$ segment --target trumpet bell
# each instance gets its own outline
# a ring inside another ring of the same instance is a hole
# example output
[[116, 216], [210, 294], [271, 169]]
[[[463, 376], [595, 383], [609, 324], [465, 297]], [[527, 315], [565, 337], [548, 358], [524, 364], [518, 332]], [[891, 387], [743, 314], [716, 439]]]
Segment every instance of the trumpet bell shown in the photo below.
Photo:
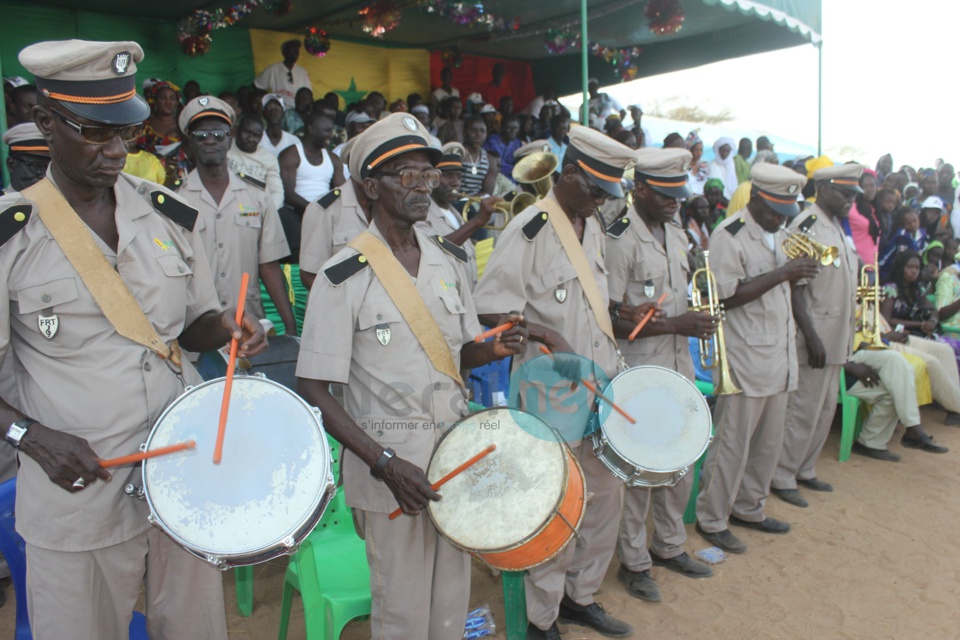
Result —
[[513, 179], [519, 184], [530, 184], [541, 198], [553, 188], [553, 174], [559, 165], [559, 159], [554, 153], [544, 151], [533, 153], [522, 158], [516, 163], [512, 172]]
[[836, 247], [824, 245], [814, 240], [807, 234], [803, 232], [793, 232], [782, 242], [781, 247], [785, 254], [790, 259], [806, 256], [818, 260], [822, 266], [828, 266], [834, 263], [839, 255], [839, 249]]

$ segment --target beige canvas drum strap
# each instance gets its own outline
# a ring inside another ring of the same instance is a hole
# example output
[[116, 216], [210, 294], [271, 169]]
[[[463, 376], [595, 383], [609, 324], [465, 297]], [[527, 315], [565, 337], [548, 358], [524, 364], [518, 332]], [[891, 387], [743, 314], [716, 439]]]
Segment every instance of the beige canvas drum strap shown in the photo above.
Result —
[[367, 260], [374, 273], [409, 326], [434, 367], [437, 371], [452, 378], [460, 387], [464, 386], [458, 370], [451, 355], [449, 347], [440, 330], [402, 264], [396, 259], [392, 252], [384, 243], [366, 230], [347, 245], [362, 254]]
[[150, 349], [165, 359], [170, 359], [176, 367], [180, 367], [180, 352], [175, 343], [172, 349], [160, 338], [118, 273], [112, 268], [95, 242], [89, 229], [59, 191], [48, 179], [44, 178], [36, 184], [24, 190], [21, 195], [37, 204], [38, 215], [78, 274], [107, 319], [120, 335]]
[[576, 271], [577, 277], [602, 332], [615, 342], [612, 324], [608, 310], [609, 301], [604, 299], [597, 284], [595, 276], [589, 265], [587, 257], [569, 219], [555, 199], [549, 196], [540, 200], [536, 205], [549, 214], [548, 218], [560, 241], [565, 253]]

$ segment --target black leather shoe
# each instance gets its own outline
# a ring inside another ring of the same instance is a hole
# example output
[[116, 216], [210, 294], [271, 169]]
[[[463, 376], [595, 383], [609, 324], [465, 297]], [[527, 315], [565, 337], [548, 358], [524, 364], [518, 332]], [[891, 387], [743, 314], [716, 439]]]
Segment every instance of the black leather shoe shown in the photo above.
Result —
[[900, 461], [901, 456], [886, 449], [875, 449], [861, 444], [855, 441], [852, 446], [852, 453], [882, 461], [896, 462]]
[[754, 522], [743, 520], [732, 514], [729, 518], [730, 523], [734, 525], [757, 530], [765, 533], [778, 534], [784, 534], [790, 531], [790, 526], [787, 522], [780, 521], [770, 517], [765, 517], [761, 522]]
[[960, 425], [960, 413], [948, 411], [945, 417], [944, 422], [945, 425], [954, 426]]
[[565, 595], [560, 603], [559, 614], [560, 620], [566, 623], [588, 627], [607, 637], [627, 637], [633, 634], [633, 628], [628, 624], [613, 617], [606, 613], [601, 605], [595, 602], [585, 606], [577, 604]]
[[820, 492], [833, 492], [833, 486], [826, 482], [820, 480], [814, 477], [810, 479], [797, 479], [798, 484], [800, 484], [812, 490]]
[[691, 558], [686, 552], [672, 558], [666, 559], [657, 556], [651, 552], [650, 555], [654, 565], [663, 567], [691, 578], [705, 578], [713, 575], [713, 570], [707, 565]]
[[920, 449], [927, 452], [940, 454], [948, 452], [949, 448], [938, 445], [935, 441], [932, 436], [926, 435], [922, 438], [920, 437], [904, 435], [901, 440], [902, 447]]
[[782, 500], [788, 503], [801, 508], [807, 508], [809, 505], [808, 501], [802, 496], [798, 489], [781, 489], [771, 488], [771, 493], [772, 493]]
[[661, 602], [661, 595], [658, 586], [651, 576], [649, 570], [639, 571], [633, 571], [622, 565], [618, 569], [617, 578], [625, 586], [629, 594], [634, 597], [649, 602]]
[[537, 627], [532, 623], [528, 623], [527, 635], [526, 636], [527, 640], [561, 640], [561, 636], [556, 621], [546, 630], [542, 630]]
[[697, 532], [705, 539], [713, 545], [729, 553], [740, 554], [744, 553], [747, 549], [747, 545], [740, 540], [728, 529], [717, 532], [707, 532], [703, 530], [697, 521], [695, 527]]

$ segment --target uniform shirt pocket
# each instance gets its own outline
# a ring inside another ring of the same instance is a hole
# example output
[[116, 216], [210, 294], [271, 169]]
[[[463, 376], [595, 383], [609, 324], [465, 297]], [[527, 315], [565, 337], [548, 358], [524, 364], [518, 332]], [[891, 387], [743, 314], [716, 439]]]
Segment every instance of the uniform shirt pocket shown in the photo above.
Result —
[[[633, 271], [633, 279], [639, 286], [642, 296], [641, 302], [648, 300], [655, 299], [661, 294], [664, 289], [666, 278], [666, 271], [646, 268], [643, 264], [638, 264]], [[651, 295], [647, 295], [647, 290], [648, 285], [652, 285], [652, 291]]]
[[842, 309], [838, 306], [834, 306], [830, 307], [817, 307], [810, 309], [810, 313], [811, 317], [819, 317], [823, 318], [828, 317], [836, 317], [841, 315]]
[[540, 292], [552, 290], [577, 278], [576, 271], [572, 264], [566, 263], [554, 267], [544, 272], [540, 277], [533, 280], [534, 289]]
[[359, 331], [365, 331], [378, 325], [396, 323], [402, 321], [402, 316], [400, 312], [392, 302], [384, 301], [384, 302], [368, 304], [361, 308], [358, 314], [357, 326]]
[[78, 299], [79, 295], [75, 278], [64, 278], [51, 281], [43, 284], [27, 287], [18, 291], [17, 296], [20, 314], [30, 314], [44, 309], [57, 307]]
[[171, 277], [179, 277], [192, 275], [192, 271], [188, 265], [178, 255], [172, 254], [160, 256], [156, 258], [158, 264], [165, 275]]
[[235, 223], [241, 227], [259, 230], [262, 226], [262, 214], [258, 211], [241, 211], [235, 218]]
[[448, 312], [452, 314], [461, 315], [465, 314], [465, 309], [458, 295], [453, 294], [455, 293], [444, 291], [446, 292], [440, 294], [439, 296]]
[[778, 344], [779, 336], [777, 333], [747, 333], [744, 337], [745, 344], [752, 346], [773, 346]]

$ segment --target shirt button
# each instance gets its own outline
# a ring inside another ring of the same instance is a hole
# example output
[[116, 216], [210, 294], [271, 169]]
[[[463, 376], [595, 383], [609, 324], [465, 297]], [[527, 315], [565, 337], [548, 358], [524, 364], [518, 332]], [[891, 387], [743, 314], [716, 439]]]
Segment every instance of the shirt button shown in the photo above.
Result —
[[51, 296], [48, 294], [44, 293], [41, 297], [42, 302], [47, 303], [51, 301]]
[[597, 348], [599, 347], [599, 341], [595, 341], [594, 343], [594, 347]]
[[227, 308], [227, 302], [222, 300], [221, 301], [221, 307], [223, 308]]
[[221, 219], [222, 217], [222, 213], [218, 213], [217, 215], [216, 213], [216, 219]]
[[563, 276], [558, 276], [558, 282], [563, 282]]
[[225, 272], [221, 272], [220, 275], [220, 277], [224, 278], [226, 277], [226, 273]]
[[376, 317], [377, 320], [381, 320], [382, 318], [382, 314], [377, 314]]
[[442, 385], [440, 385], [442, 384], [438, 382], [434, 384], [434, 389], [436, 390], [440, 390]]
[[149, 362], [145, 362], [143, 367], [144, 371], [149, 372], [152, 370], [152, 366]]
[[218, 248], [222, 249], [224, 247], [223, 243], [219, 243], [218, 246]]
[[183, 266], [178, 265], [178, 272], [183, 274], [184, 270]]
[[382, 437], [383, 436], [383, 432], [382, 430], [378, 430], [377, 433], [377, 435]]

